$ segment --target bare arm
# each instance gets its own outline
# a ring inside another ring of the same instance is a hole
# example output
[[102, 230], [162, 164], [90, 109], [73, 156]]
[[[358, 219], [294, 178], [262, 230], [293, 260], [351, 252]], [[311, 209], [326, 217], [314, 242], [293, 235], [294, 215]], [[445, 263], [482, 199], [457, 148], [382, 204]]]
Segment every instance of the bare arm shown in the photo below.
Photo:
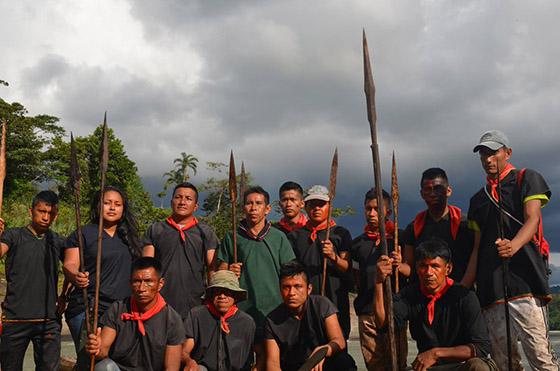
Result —
[[215, 271], [216, 271], [217, 258], [216, 253], [216, 249], [208, 249], [206, 253], [206, 261], [208, 278], [210, 278], [211, 274]]
[[280, 362], [280, 350], [277, 343], [274, 339], [265, 339], [266, 357], [266, 371], [281, 371]]
[[465, 361], [475, 356], [473, 348], [468, 345], [460, 345], [455, 347], [433, 348], [417, 355], [417, 356], [412, 365], [413, 370], [426, 370], [440, 360], [459, 362]]
[[333, 263], [337, 270], [344, 272], [348, 270], [351, 265], [350, 260], [350, 254], [346, 251], [340, 252], [340, 254], [337, 254], [334, 248], [333, 241], [327, 240], [325, 241], [321, 241], [323, 255], [327, 258]]
[[511, 257], [533, 238], [537, 231], [541, 216], [541, 200], [537, 199], [531, 200], [524, 203], [524, 217], [525, 221], [523, 225], [512, 240], [503, 239], [503, 240], [498, 239], [496, 242], [498, 253], [502, 258], [507, 258]]
[[194, 339], [188, 337], [182, 345], [181, 361], [185, 365], [184, 367], [184, 371], [198, 371], [198, 365], [196, 361], [190, 357], [190, 355], [195, 345]]
[[474, 238], [473, 247], [465, 273], [460, 283], [465, 287], [470, 288], [473, 286], [476, 279], [476, 275], [478, 259], [478, 252], [479, 252], [481, 236], [480, 231], [474, 231]]
[[384, 294], [383, 283], [388, 275], [392, 274], [392, 260], [384, 255], [379, 258], [377, 265], [376, 282], [374, 290], [375, 303], [374, 307], [375, 321], [378, 327], [381, 328], [386, 325], [386, 317], [384, 299]]
[[71, 248], [67, 248], [64, 253], [64, 258], [63, 269], [65, 278], [75, 286], [79, 288], [83, 288], [89, 285], [89, 272], [79, 272], [80, 264], [79, 247], [73, 247]]
[[326, 318], [325, 319], [325, 325], [326, 329], [327, 337], [329, 341], [328, 346], [329, 348], [327, 353], [327, 357], [330, 357], [335, 354], [346, 348], [346, 342], [343, 336], [341, 328], [338, 321], [338, 316], [335, 314], [333, 314]]
[[4, 257], [7, 253], [9, 249], [9, 246], [6, 244], [2, 242], [1, 244], [0, 242], [0, 259]]
[[176, 345], [167, 345], [166, 348], [165, 354], [164, 369], [167, 371], [178, 371], [180, 367], [181, 363], [181, 354], [182, 344], [178, 344]]
[[145, 245], [143, 249], [142, 256], [147, 257], [155, 257], [155, 249], [154, 245], [150, 244], [151, 245]]

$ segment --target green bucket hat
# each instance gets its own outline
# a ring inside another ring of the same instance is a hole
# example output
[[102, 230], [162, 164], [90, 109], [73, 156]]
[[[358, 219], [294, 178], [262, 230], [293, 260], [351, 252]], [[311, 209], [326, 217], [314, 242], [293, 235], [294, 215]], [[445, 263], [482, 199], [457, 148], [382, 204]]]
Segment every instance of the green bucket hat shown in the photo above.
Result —
[[221, 288], [226, 289], [232, 292], [236, 302], [246, 300], [247, 296], [247, 291], [241, 288], [240, 288], [238, 279], [234, 272], [227, 270], [218, 270], [212, 274], [208, 283], [205, 294], [205, 298], [210, 298], [212, 289], [217, 288]]

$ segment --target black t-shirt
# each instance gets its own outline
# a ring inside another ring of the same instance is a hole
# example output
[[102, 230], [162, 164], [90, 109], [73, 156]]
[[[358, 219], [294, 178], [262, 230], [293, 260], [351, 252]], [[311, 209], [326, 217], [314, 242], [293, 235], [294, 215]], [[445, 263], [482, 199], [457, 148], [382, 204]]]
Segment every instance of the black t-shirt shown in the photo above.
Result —
[[265, 338], [275, 340], [280, 350], [280, 361], [282, 370], [297, 370], [311, 354], [314, 349], [318, 346], [328, 344], [328, 338], [325, 323], [325, 319], [337, 313], [337, 309], [331, 301], [324, 297], [316, 295], [310, 295], [306, 304], [305, 313], [301, 320], [299, 320], [290, 314], [286, 306], [282, 304], [275, 309], [267, 316], [267, 320], [265, 326]]
[[[326, 236], [326, 230], [318, 231], [316, 240], [313, 242], [310, 237], [312, 232], [304, 227], [287, 235], [292, 245], [297, 260], [304, 265], [309, 276], [309, 281], [313, 286], [312, 294], [320, 294], [323, 271], [323, 256], [320, 241], [324, 240]], [[339, 313], [339, 319], [345, 338], [348, 338], [350, 330], [349, 305], [349, 291], [352, 286], [352, 282], [351, 269], [347, 272], [341, 272], [336, 268], [334, 263], [327, 259], [327, 276], [325, 291], [326, 297], [330, 299], [338, 309]], [[352, 244], [351, 236], [349, 231], [343, 227], [339, 226], [331, 228], [330, 238], [338, 255], [343, 252], [348, 252]]]
[[481, 313], [480, 305], [475, 293], [458, 284], [454, 284], [435, 304], [433, 324], [429, 325], [427, 305], [430, 300], [422, 294], [418, 285], [414, 284], [407, 287], [399, 294], [394, 294], [394, 316], [397, 327], [402, 328], [408, 319], [411, 337], [416, 341], [419, 354], [435, 347], [449, 347], [473, 344], [477, 357], [486, 357], [490, 352], [490, 342], [486, 325]]
[[59, 265], [64, 245], [64, 239], [56, 233], [48, 230], [42, 238], [38, 238], [26, 227], [7, 229], [2, 235], [1, 241], [9, 247], [5, 264], [7, 284], [6, 295], [3, 305], [3, 312], [7, 319], [56, 319], [56, 306]]
[[[117, 300], [122, 300], [131, 294], [130, 287], [130, 281], [131, 265], [134, 258], [131, 253], [129, 248], [116, 232], [112, 238], [104, 230], [103, 234], [101, 266], [101, 276], [99, 300], [99, 311], [100, 315], [109, 307], [111, 303]], [[89, 272], [89, 278], [88, 295], [91, 304], [95, 295], [95, 286], [98, 225], [87, 225], [81, 228], [84, 242], [84, 249], [85, 271]], [[81, 289], [75, 289], [70, 293], [66, 317], [71, 318], [85, 311]], [[76, 230], [68, 238], [66, 242], [66, 248], [73, 248], [78, 246], [78, 238]]]
[[283, 232], [287, 235], [291, 232], [283, 228], [281, 224], [278, 222], [274, 222], [273, 224], [272, 222], [272, 227], [273, 227]]
[[[351, 252], [352, 260], [358, 263], [359, 269], [359, 283], [358, 294], [354, 301], [354, 308], [357, 315], [373, 313], [373, 307], [375, 283], [377, 268], [377, 262], [381, 255], [381, 246], [375, 246], [375, 240], [368, 238], [366, 234], [362, 234], [352, 241]], [[390, 254], [394, 249], [394, 239], [387, 239], [388, 251]], [[403, 276], [400, 282], [404, 283]]]
[[184, 321], [184, 325], [187, 339], [192, 338], [196, 342], [190, 357], [198, 363], [205, 366], [210, 371], [218, 371], [218, 357], [219, 355], [226, 367], [219, 370], [251, 370], [253, 344], [255, 331], [256, 326], [254, 320], [247, 314], [240, 310], [234, 315], [227, 320], [230, 330], [230, 334], [225, 334], [220, 327], [220, 320], [212, 315], [205, 305], [201, 305], [191, 309]]
[[130, 298], [126, 299], [114, 302], [105, 312], [100, 322], [101, 326], [106, 326], [115, 330], [117, 334], [109, 352], [109, 358], [115, 362], [121, 370], [164, 370], [165, 351], [167, 346], [183, 344], [185, 338], [184, 330], [180, 317], [177, 312], [167, 305], [158, 313], [144, 322], [145, 336], [138, 331], [138, 322], [133, 320], [121, 320], [122, 313], [131, 313]]
[[[462, 214], [457, 234], [454, 240], [451, 232], [451, 219], [449, 213], [436, 223], [427, 212], [426, 218], [424, 227], [420, 235], [416, 238], [414, 232], [414, 222], [410, 223], [406, 228], [402, 236], [402, 242], [406, 245], [410, 245], [415, 248], [423, 242], [435, 238], [441, 239], [447, 243], [452, 253], [452, 258], [453, 268], [450, 277], [454, 280], [458, 282], [462, 279], [465, 273], [473, 246], [473, 233], [468, 227], [466, 215]], [[411, 276], [416, 280], [416, 274], [413, 272]]]
[[[167, 280], [160, 293], [165, 299], [184, 319], [190, 309], [202, 303], [201, 297], [204, 293], [205, 285], [206, 257], [208, 250], [216, 249], [219, 242], [217, 236], [209, 226], [203, 223], [198, 223], [184, 232], [180, 232], [171, 226], [166, 221], [153, 223], [146, 232], [144, 239], [144, 245], [153, 245], [155, 249], [155, 257], [162, 262], [162, 276]], [[185, 241], [181, 239], [180, 233], [184, 233]]]
[[[498, 209], [487, 196], [483, 188], [471, 198], [468, 217], [469, 225], [472, 229], [480, 231], [481, 237], [478, 257], [477, 276], [477, 290], [481, 304], [484, 307], [504, 299], [503, 284], [502, 259], [498, 256], [495, 241], [498, 237]], [[530, 242], [523, 247], [510, 259], [509, 268], [509, 297], [516, 297], [530, 295], [550, 300], [550, 292], [545, 261], [539, 249], [534, 243]], [[511, 171], [502, 181], [502, 190], [503, 208], [519, 220], [524, 221], [523, 205], [529, 199], [540, 199], [543, 205], [550, 199], [551, 195], [550, 189], [542, 176], [534, 170], [527, 169], [524, 174], [520, 185], [518, 185], [517, 170]], [[504, 237], [512, 240], [522, 226], [504, 214]]]

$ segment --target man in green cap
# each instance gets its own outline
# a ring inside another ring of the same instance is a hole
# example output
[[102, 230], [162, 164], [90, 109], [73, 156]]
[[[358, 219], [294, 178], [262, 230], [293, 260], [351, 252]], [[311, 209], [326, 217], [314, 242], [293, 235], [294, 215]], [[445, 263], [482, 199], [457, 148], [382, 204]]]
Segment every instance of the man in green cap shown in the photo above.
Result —
[[206, 292], [205, 304], [191, 309], [184, 321], [184, 325], [187, 339], [183, 345], [182, 360], [187, 371], [210, 370], [250, 370], [252, 361], [252, 352], [255, 329], [255, 322], [250, 316], [239, 309], [235, 303], [245, 300], [247, 296], [247, 291], [240, 288], [238, 278], [232, 271], [222, 270], [214, 273], [211, 277]]

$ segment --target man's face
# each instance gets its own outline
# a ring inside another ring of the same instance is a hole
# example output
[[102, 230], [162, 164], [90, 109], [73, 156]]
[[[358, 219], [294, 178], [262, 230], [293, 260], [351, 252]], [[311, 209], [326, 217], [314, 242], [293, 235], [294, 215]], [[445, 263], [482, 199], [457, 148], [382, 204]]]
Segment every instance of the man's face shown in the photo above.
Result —
[[482, 147], [479, 151], [480, 160], [483, 168], [488, 176], [494, 177], [498, 175], [498, 167], [502, 171], [505, 167], [511, 156], [512, 150], [509, 148], [503, 147], [495, 151], [487, 147]]
[[159, 276], [154, 268], [150, 266], [150, 268], [136, 270], [132, 273], [131, 280], [132, 295], [139, 304], [146, 305], [156, 300], [156, 296], [163, 286], [163, 279]]
[[122, 197], [119, 192], [109, 190], [103, 194], [103, 216], [104, 222], [112, 224], [117, 223], [122, 219], [124, 210], [124, 203]]
[[180, 218], [184, 218], [192, 216], [197, 209], [198, 205], [196, 197], [196, 193], [193, 189], [181, 187], [176, 190], [172, 198], [171, 202], [171, 206], [173, 215]]
[[243, 210], [245, 215], [246, 221], [249, 226], [253, 226], [257, 225], [262, 222], [271, 211], [271, 206], [267, 203], [264, 195], [257, 193], [250, 193], [245, 199]]
[[329, 202], [321, 200], [316, 199], [312, 199], [305, 202], [305, 209], [308, 216], [312, 223], [316, 225], [323, 223], [328, 217], [329, 206]]
[[[366, 202], [364, 206], [364, 212], [366, 221], [369, 226], [373, 228], [379, 228], [379, 217], [377, 205], [378, 205], [377, 199], [373, 199]], [[386, 219], [390, 215], [389, 200], [384, 199], [384, 203], [386, 215]]]
[[43, 232], [47, 230], [50, 226], [56, 219], [58, 215], [58, 206], [52, 206], [49, 204], [42, 201], [39, 201], [35, 206], [30, 209], [31, 223], [33, 228], [38, 232]]
[[291, 312], [298, 312], [302, 308], [311, 292], [312, 286], [306, 282], [304, 274], [299, 274], [294, 276], [281, 278], [280, 287], [281, 295], [284, 303]]
[[282, 192], [279, 203], [283, 214], [286, 218], [290, 219], [296, 217], [304, 206], [304, 204], [301, 193], [296, 190], [288, 190], [283, 192]]
[[212, 301], [216, 309], [222, 314], [227, 313], [230, 308], [235, 304], [235, 300], [234, 295], [231, 291], [225, 288], [212, 288]]
[[450, 274], [452, 267], [451, 263], [446, 263], [440, 256], [433, 259], [428, 258], [417, 262], [416, 267], [420, 285], [426, 289], [429, 293], [433, 294], [439, 291], [445, 285], [446, 277]]
[[428, 208], [435, 207], [443, 206], [447, 204], [447, 199], [451, 196], [452, 192], [451, 188], [446, 180], [439, 177], [432, 179], [423, 179], [420, 193], [422, 198], [425, 202]]

